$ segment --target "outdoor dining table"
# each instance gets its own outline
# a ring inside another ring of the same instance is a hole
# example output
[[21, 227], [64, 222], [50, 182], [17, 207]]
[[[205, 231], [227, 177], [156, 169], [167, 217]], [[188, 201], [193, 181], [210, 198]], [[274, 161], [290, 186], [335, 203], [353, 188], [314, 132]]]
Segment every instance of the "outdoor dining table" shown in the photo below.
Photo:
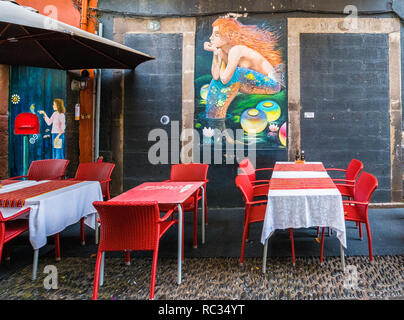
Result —
[[62, 231], [68, 226], [78, 222], [83, 217], [85, 217], [85, 223], [94, 229], [96, 226], [96, 210], [92, 204], [95, 201], [102, 201], [103, 199], [100, 183], [96, 181], [83, 181], [51, 180], [34, 181], [26, 180], [10, 184], [6, 184], [0, 188], [0, 210], [4, 218], [10, 217], [27, 208], [30, 208], [28, 216], [18, 216], [18, 218], [29, 218], [29, 236], [30, 242], [34, 250], [33, 269], [32, 279], [36, 280], [38, 261], [39, 249], [47, 244], [47, 237], [58, 233]]
[[269, 237], [278, 229], [321, 227], [328, 227], [335, 231], [336, 235], [340, 242], [340, 249], [342, 268], [345, 271], [344, 250], [344, 246], [346, 249], [346, 234], [342, 196], [327, 172], [322, 162], [306, 162], [302, 163], [288, 162], [276, 162], [271, 179], [269, 183], [268, 199], [262, 233], [261, 237], [261, 241], [264, 245], [263, 264], [263, 272], [266, 273], [266, 265]]
[[203, 186], [204, 186], [205, 182], [196, 181], [194, 182], [171, 182], [165, 181], [163, 182], [146, 182], [115, 197], [107, 201], [119, 201], [157, 201], [159, 205], [168, 205], [177, 206], [178, 210], [178, 262], [177, 283], [181, 285], [182, 271], [182, 237], [183, 215], [182, 204], [201, 188], [202, 195], [202, 243], [205, 243], [205, 194]]

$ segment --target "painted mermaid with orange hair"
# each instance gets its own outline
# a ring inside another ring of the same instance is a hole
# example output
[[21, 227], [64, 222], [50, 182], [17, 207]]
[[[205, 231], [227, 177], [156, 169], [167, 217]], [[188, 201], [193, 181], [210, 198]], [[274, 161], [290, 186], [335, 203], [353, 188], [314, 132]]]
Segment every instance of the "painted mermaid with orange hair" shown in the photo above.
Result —
[[253, 94], [273, 94], [279, 92], [282, 88], [281, 74], [278, 69], [282, 63], [281, 50], [275, 48], [278, 38], [272, 32], [261, 29], [254, 25], [244, 25], [233, 18], [219, 18], [212, 23], [213, 31], [209, 41], [204, 43], [204, 49], [213, 52], [213, 56], [211, 72], [213, 77], [209, 87], [206, 106], [206, 117], [213, 119], [224, 119], [228, 108], [238, 92]]

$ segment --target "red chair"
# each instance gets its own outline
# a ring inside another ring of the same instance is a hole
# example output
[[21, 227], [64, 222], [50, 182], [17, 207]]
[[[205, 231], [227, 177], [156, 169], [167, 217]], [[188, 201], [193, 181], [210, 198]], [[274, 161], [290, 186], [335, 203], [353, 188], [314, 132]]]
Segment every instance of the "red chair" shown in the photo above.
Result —
[[[104, 200], [110, 200], [110, 190], [109, 186], [111, 179], [112, 172], [115, 166], [116, 165], [112, 163], [102, 162], [97, 161], [97, 162], [84, 163], [80, 163], [76, 172], [75, 178], [70, 180], [91, 181], [98, 181], [100, 182]], [[81, 218], [80, 222], [81, 234], [81, 241], [84, 246], [85, 243], [85, 231], [84, 218]]]
[[20, 176], [8, 178], [12, 180], [15, 179], [27, 178], [29, 180], [37, 180], [35, 181], [44, 180], [61, 180], [65, 178], [65, 174], [66, 168], [69, 163], [69, 160], [63, 159], [47, 159], [45, 160], [40, 160], [32, 161], [28, 171], [27, 175]]
[[[328, 171], [336, 171], [345, 172], [345, 179], [333, 179], [334, 182], [337, 182], [336, 185], [342, 196], [345, 196], [351, 199], [354, 197], [354, 189], [355, 183], [361, 171], [363, 170], [364, 166], [362, 162], [356, 159], [352, 159], [346, 169], [330, 168], [325, 169]], [[337, 183], [342, 182], [344, 183]]]
[[[29, 219], [17, 219], [20, 217], [30, 212], [30, 207], [22, 210], [10, 217], [4, 218], [0, 210], [0, 262], [1, 264], [2, 253], [4, 245], [8, 242], [24, 232], [29, 230]], [[8, 251], [7, 254], [8, 257]]]
[[[105, 252], [112, 251], [153, 250], [152, 272], [150, 290], [150, 299], [154, 299], [155, 283], [157, 266], [159, 243], [161, 237], [169, 228], [178, 223], [178, 220], [168, 220], [174, 211], [170, 210], [161, 219], [159, 208], [157, 202], [146, 202], [127, 201], [123, 202], [94, 202], [93, 204], [99, 214], [102, 225], [96, 263], [95, 272], [93, 294], [93, 300], [97, 299], [99, 285], [103, 284], [103, 266]], [[102, 280], [100, 282], [100, 272]]]
[[[265, 217], [266, 208], [267, 200], [262, 200], [254, 201], [254, 189], [250, 179], [247, 175], [243, 174], [239, 174], [235, 180], [236, 185], [240, 190], [243, 196], [245, 204], [244, 228], [241, 247], [240, 262], [241, 266], [244, 261], [245, 243], [248, 238], [249, 234], [249, 230], [250, 224], [259, 222], [264, 221]], [[294, 247], [293, 230], [291, 227], [289, 230], [291, 240], [293, 264], [295, 264], [295, 254]]]
[[267, 196], [268, 194], [269, 180], [256, 180], [256, 172], [263, 171], [273, 171], [273, 168], [263, 168], [255, 169], [253, 165], [250, 160], [246, 158], [239, 163], [239, 168], [241, 172], [242, 173], [248, 176], [250, 180], [253, 185], [254, 192], [254, 196]]
[[[374, 192], [378, 186], [378, 182], [376, 177], [366, 172], [363, 172], [357, 181], [355, 188], [354, 196], [354, 200], [343, 200], [345, 221], [350, 221], [357, 222], [361, 226], [361, 223], [365, 223], [367, 232], [370, 262], [373, 263], [372, 243], [368, 215], [368, 208], [370, 200]], [[324, 232], [324, 228], [322, 228], [321, 250], [320, 257], [321, 263], [323, 259]], [[360, 231], [361, 234], [361, 227]]]
[[[206, 164], [192, 163], [187, 164], [176, 164], [171, 166], [170, 179], [166, 181], [204, 181], [205, 183], [203, 187], [205, 195], [205, 224], [208, 224], [207, 205], [207, 200], [206, 185], [209, 180], [207, 178], [207, 173], [210, 166]], [[195, 195], [189, 198], [183, 205], [183, 212], [193, 212], [194, 215], [193, 220], [194, 225], [193, 226], [193, 247], [197, 249], [197, 236], [198, 226], [197, 228], [198, 220], [197, 214], [198, 212], [198, 206], [199, 202], [202, 198], [201, 190], [198, 190]], [[160, 211], [166, 211], [172, 208], [160, 205]], [[176, 207], [174, 210], [177, 211]]]

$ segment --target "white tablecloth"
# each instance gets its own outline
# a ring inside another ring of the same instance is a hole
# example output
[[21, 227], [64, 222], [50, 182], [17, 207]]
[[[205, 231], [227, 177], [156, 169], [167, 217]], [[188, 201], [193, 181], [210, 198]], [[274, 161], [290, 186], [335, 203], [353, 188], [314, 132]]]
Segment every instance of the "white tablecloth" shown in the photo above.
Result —
[[[329, 227], [334, 230], [342, 245], [346, 248], [346, 236], [344, 215], [342, 197], [337, 188], [331, 189], [296, 189], [274, 190], [269, 189], [268, 194], [268, 201], [261, 238], [263, 245], [267, 239], [278, 229], [319, 227]], [[274, 171], [272, 178], [276, 177], [281, 178], [319, 178], [328, 177], [327, 172], [295, 171]]]
[[[46, 245], [48, 236], [61, 232], [68, 226], [78, 222], [82, 217], [86, 217], [85, 222], [88, 226], [94, 228], [95, 222], [96, 210], [91, 203], [103, 200], [100, 183], [95, 181], [85, 181], [38, 196], [26, 200], [24, 208], [0, 208], [0, 210], [5, 218], [13, 215], [22, 209], [29, 207], [31, 208], [29, 215], [29, 235], [30, 241], [34, 249], [38, 249]], [[16, 184], [7, 185], [7, 188], [0, 188], [0, 194], [36, 184], [45, 182], [47, 181], [33, 182], [24, 181], [27, 183], [18, 185]]]

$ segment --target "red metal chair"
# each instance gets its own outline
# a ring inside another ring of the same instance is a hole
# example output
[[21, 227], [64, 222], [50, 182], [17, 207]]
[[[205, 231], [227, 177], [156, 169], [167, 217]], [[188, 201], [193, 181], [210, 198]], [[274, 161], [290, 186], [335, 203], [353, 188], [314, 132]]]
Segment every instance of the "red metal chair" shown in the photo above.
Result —
[[[30, 209], [31, 208], [27, 208], [22, 210], [10, 217], [4, 218], [0, 210], [0, 264], [1, 262], [2, 254], [4, 245], [8, 242], [24, 232], [29, 230], [29, 219], [17, 219], [20, 217], [29, 213]], [[8, 251], [7, 254], [8, 257]]]
[[[97, 162], [84, 163], [80, 163], [76, 172], [75, 178], [70, 180], [91, 181], [98, 181], [100, 182], [104, 200], [110, 200], [110, 190], [109, 186], [111, 179], [112, 172], [115, 166], [116, 165], [112, 163], [102, 162], [97, 161]], [[85, 243], [85, 231], [84, 218], [80, 219], [81, 237], [81, 241], [84, 246]]]
[[[328, 171], [334, 171], [345, 172], [345, 179], [331, 179], [334, 181], [336, 186], [340, 192], [342, 196], [348, 197], [348, 199], [353, 199], [354, 195], [354, 189], [356, 181], [361, 171], [363, 170], [364, 166], [362, 162], [356, 159], [352, 159], [347, 168], [348, 169], [330, 168], [325, 169]], [[362, 233], [361, 229], [360, 224], [357, 224], [357, 227], [359, 227], [359, 233]], [[317, 238], [319, 235], [319, 226], [317, 229]]]
[[150, 299], [154, 299], [155, 283], [157, 266], [159, 243], [161, 236], [172, 226], [178, 223], [178, 220], [168, 220], [174, 211], [170, 210], [161, 219], [159, 208], [157, 202], [148, 202], [127, 201], [123, 202], [94, 202], [93, 204], [99, 214], [102, 225], [95, 269], [94, 285], [93, 292], [93, 300], [97, 299], [99, 285], [103, 284], [103, 266], [105, 252], [110, 251], [120, 251], [153, 250], [152, 272], [150, 290]]
[[256, 180], [256, 172], [263, 171], [273, 171], [273, 168], [263, 168], [255, 169], [253, 165], [250, 160], [247, 158], [242, 160], [239, 164], [239, 168], [241, 172], [248, 176], [250, 180], [253, 185], [254, 192], [254, 196], [266, 196], [268, 195], [269, 179], [267, 180]]
[[[362, 172], [361, 176], [358, 179], [355, 186], [354, 196], [354, 200], [343, 200], [345, 221], [350, 221], [357, 222], [361, 226], [361, 223], [365, 223], [367, 232], [370, 262], [373, 263], [372, 243], [368, 215], [368, 208], [370, 200], [374, 192], [378, 186], [378, 182], [376, 177], [366, 172]], [[322, 228], [321, 251], [320, 258], [321, 263], [323, 259], [324, 232], [324, 228]], [[362, 237], [362, 234], [359, 235]], [[361, 227], [360, 231], [361, 234]]]
[[[254, 189], [250, 179], [247, 174], [239, 174], [235, 180], [236, 185], [240, 190], [243, 196], [245, 204], [244, 228], [241, 247], [240, 262], [241, 266], [244, 261], [245, 243], [248, 238], [249, 234], [249, 230], [250, 224], [259, 222], [264, 221], [265, 217], [266, 208], [267, 200], [262, 200], [254, 201]], [[291, 240], [292, 252], [292, 256], [293, 264], [295, 264], [295, 253], [294, 248], [293, 229], [290, 227], [289, 232]]]
[[44, 180], [61, 180], [65, 178], [65, 174], [66, 168], [69, 163], [69, 160], [63, 159], [46, 159], [44, 160], [38, 160], [32, 161], [28, 171], [28, 175], [19, 176], [8, 178], [12, 180], [17, 179], [27, 178], [29, 180], [37, 180], [35, 181]]
[[[361, 171], [363, 170], [364, 166], [362, 162], [356, 159], [352, 159], [346, 169], [330, 168], [325, 169], [328, 171], [334, 171], [345, 172], [345, 179], [333, 179], [334, 182], [337, 182], [336, 185], [342, 196], [345, 196], [351, 199], [354, 197], [354, 189], [355, 183]], [[343, 183], [337, 183], [341, 181]]]
[[[207, 200], [206, 185], [209, 180], [207, 178], [207, 173], [209, 168], [209, 164], [189, 163], [187, 164], [176, 164], [171, 166], [170, 179], [166, 181], [204, 181], [205, 183], [203, 187], [205, 194], [205, 224], [208, 225], [207, 204]], [[193, 212], [194, 215], [193, 220], [194, 225], [193, 226], [193, 247], [197, 249], [197, 236], [198, 226], [197, 228], [198, 220], [197, 214], [198, 212], [198, 205], [200, 200], [202, 200], [202, 195], [200, 190], [198, 190], [195, 195], [189, 198], [183, 205], [183, 212]], [[160, 205], [160, 211], [166, 211], [170, 209], [170, 207]], [[176, 207], [174, 210], [177, 211]]]

